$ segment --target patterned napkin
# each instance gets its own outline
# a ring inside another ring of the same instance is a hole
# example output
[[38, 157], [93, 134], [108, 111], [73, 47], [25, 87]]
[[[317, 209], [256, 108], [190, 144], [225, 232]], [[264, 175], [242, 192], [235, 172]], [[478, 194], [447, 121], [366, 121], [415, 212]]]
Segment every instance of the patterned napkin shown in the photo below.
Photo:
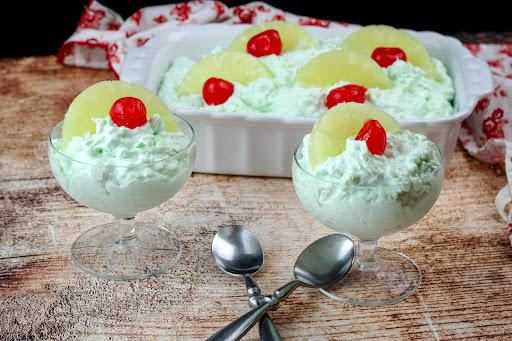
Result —
[[127, 52], [132, 49], [141, 46], [156, 34], [167, 29], [192, 24], [217, 23], [250, 23], [257, 24], [273, 20], [280, 20], [293, 22], [303, 25], [313, 25], [325, 27], [340, 25], [347, 27], [353, 25], [344, 23], [333, 22], [295, 15], [273, 7], [263, 2], [253, 2], [230, 8], [218, 1], [190, 1], [174, 4], [144, 7], [140, 9], [125, 20], [117, 13], [94, 0], [88, 4], [78, 24], [77, 30], [64, 43], [58, 51], [57, 58], [59, 63], [76, 66], [96, 68], [110, 68], [118, 75], [124, 58]]
[[475, 57], [485, 60], [491, 69], [494, 87], [494, 92], [490, 96], [479, 101], [472, 114], [463, 122], [459, 136], [461, 142], [468, 153], [486, 163], [505, 163], [508, 184], [498, 193], [495, 202], [499, 213], [508, 224], [508, 235], [512, 245], [512, 211], [510, 207], [512, 203], [512, 102], [512, 45], [484, 44], [465, 45]]
[[[190, 1], [172, 4], [145, 7], [140, 9], [125, 20], [116, 12], [94, 0], [88, 4], [78, 24], [76, 31], [64, 42], [57, 54], [57, 61], [61, 64], [92, 68], [111, 69], [118, 75], [126, 53], [132, 49], [143, 45], [157, 33], [169, 28], [192, 24], [217, 23], [250, 23], [257, 24], [272, 20], [280, 20], [293, 22], [303, 25], [313, 25], [325, 27], [341, 26], [350, 27], [359, 25], [322, 20], [293, 14], [273, 7], [263, 2], [252, 2], [231, 8], [218, 1]], [[496, 206], [500, 214], [508, 224], [509, 239], [512, 244], [512, 169], [512, 45], [482, 44], [465, 45], [475, 57], [485, 60], [491, 68], [495, 89], [492, 95], [481, 100], [470, 117], [463, 122], [459, 138], [468, 153], [486, 163], [505, 163], [508, 183], [496, 196]]]

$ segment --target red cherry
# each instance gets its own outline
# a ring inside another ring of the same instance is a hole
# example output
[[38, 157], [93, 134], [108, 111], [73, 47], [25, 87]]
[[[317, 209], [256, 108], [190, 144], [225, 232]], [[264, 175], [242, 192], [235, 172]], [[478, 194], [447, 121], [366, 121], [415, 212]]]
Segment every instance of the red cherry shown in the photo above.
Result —
[[386, 132], [379, 122], [377, 120], [367, 119], [362, 128], [359, 132], [355, 139], [362, 141], [366, 141], [367, 146], [369, 151], [374, 155], [383, 155], [386, 147]]
[[398, 48], [390, 47], [378, 47], [372, 52], [371, 58], [377, 62], [381, 67], [387, 67], [394, 63], [394, 62], [399, 59], [404, 61], [408, 61], [405, 53], [402, 49]]
[[143, 102], [137, 98], [131, 97], [123, 97], [115, 101], [110, 110], [110, 115], [114, 123], [119, 127], [123, 126], [132, 129], [144, 125], [147, 121], [146, 108]]
[[252, 55], [256, 57], [266, 56], [271, 54], [280, 55], [282, 48], [282, 42], [280, 37], [278, 31], [273, 29], [269, 29], [258, 34], [254, 36], [248, 41], [247, 46], [247, 52]]
[[366, 93], [367, 89], [358, 85], [350, 84], [331, 90], [329, 93], [326, 100], [326, 105], [329, 109], [334, 106], [340, 103], [345, 102], [352, 102], [363, 103], [366, 99]]
[[205, 102], [209, 105], [217, 105], [225, 103], [234, 92], [234, 85], [230, 82], [219, 78], [211, 77], [204, 83], [203, 90], [203, 98]]

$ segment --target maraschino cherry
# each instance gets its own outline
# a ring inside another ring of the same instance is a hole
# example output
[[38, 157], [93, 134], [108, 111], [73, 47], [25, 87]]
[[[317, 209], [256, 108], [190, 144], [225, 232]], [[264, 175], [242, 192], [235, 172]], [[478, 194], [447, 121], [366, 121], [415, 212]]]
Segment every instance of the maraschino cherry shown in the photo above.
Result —
[[386, 147], [386, 132], [379, 122], [377, 120], [369, 119], [365, 121], [362, 129], [359, 132], [355, 139], [355, 140], [366, 141], [367, 146], [369, 151], [374, 155], [383, 155]]
[[122, 97], [115, 101], [110, 110], [109, 114], [115, 124], [120, 127], [123, 126], [132, 129], [144, 125], [147, 121], [146, 108], [144, 104], [140, 99], [133, 97]]
[[217, 105], [225, 103], [231, 96], [234, 91], [234, 85], [230, 82], [220, 78], [210, 77], [204, 84], [202, 93], [204, 101], [209, 105]]
[[378, 47], [372, 52], [371, 58], [377, 62], [381, 67], [387, 67], [393, 64], [396, 60], [400, 60], [407, 61], [406, 53], [401, 49], [396, 47]]
[[252, 55], [256, 57], [260, 57], [269, 55], [274, 54], [279, 56], [282, 51], [282, 42], [280, 37], [278, 31], [273, 29], [269, 29], [258, 34], [254, 36], [248, 41], [247, 46], [247, 52]]
[[336, 88], [330, 91], [327, 97], [326, 101], [326, 105], [329, 109], [338, 104], [344, 102], [351, 102], [364, 103], [366, 99], [366, 93], [367, 89], [361, 86], [353, 84], [349, 84], [341, 87]]

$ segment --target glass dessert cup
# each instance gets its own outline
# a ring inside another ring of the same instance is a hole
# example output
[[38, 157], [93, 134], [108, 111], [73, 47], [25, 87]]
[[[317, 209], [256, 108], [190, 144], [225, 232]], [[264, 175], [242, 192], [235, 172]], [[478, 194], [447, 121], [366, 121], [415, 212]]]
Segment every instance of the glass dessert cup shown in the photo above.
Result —
[[295, 149], [292, 170], [293, 181], [298, 198], [306, 209], [317, 221], [334, 230], [354, 236], [356, 240], [356, 258], [350, 272], [338, 283], [326, 289], [319, 289], [322, 293], [331, 298], [348, 304], [372, 306], [393, 303], [405, 298], [414, 293], [421, 283], [421, 273], [417, 265], [408, 257], [400, 253], [378, 246], [379, 238], [399, 231], [412, 225], [424, 217], [435, 203], [441, 191], [444, 175], [442, 155], [438, 148], [439, 167], [421, 178], [396, 185], [389, 185], [369, 187], [360, 187], [322, 179], [317, 177], [306, 170], [297, 162], [302, 158], [302, 143]]
[[175, 114], [179, 128], [190, 140], [187, 146], [177, 154], [153, 163], [133, 166], [101, 165], [88, 164], [69, 158], [56, 148], [53, 141], [62, 137], [62, 121], [53, 128], [49, 136], [48, 155], [53, 174], [63, 190], [78, 202], [92, 209], [111, 214], [115, 217], [115, 221], [97, 226], [87, 231], [77, 238], [71, 248], [71, 257], [76, 266], [89, 274], [106, 279], [119, 280], [133, 280], [152, 276], [171, 268], [181, 257], [181, 244], [178, 238], [167, 228], [135, 219], [136, 214], [158, 206], [174, 196], [183, 186], [191, 175], [196, 155], [196, 143], [194, 130], [188, 122]]

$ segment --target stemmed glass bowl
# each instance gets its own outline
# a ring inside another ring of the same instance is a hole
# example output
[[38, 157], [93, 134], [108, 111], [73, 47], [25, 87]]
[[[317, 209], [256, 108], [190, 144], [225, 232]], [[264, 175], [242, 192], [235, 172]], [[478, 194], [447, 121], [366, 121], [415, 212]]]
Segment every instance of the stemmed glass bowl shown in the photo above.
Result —
[[441, 191], [444, 178], [444, 170], [441, 152], [437, 149], [436, 155], [439, 166], [420, 178], [391, 185], [375, 186], [359, 186], [343, 184], [332, 179], [326, 180], [316, 176], [304, 168], [299, 161], [303, 158], [302, 143], [295, 149], [292, 170], [292, 178], [298, 198], [309, 213], [318, 221], [326, 226], [339, 232], [354, 236], [356, 240], [357, 252], [353, 267], [344, 279], [335, 285], [319, 291], [335, 300], [356, 305], [380, 305], [396, 302], [409, 296], [417, 289], [421, 282], [421, 273], [417, 265], [408, 257], [400, 253], [377, 246], [380, 237], [395, 233], [412, 225], [424, 217], [435, 203]]
[[48, 147], [49, 160], [53, 174], [60, 185], [74, 200], [92, 209], [111, 214], [115, 217], [115, 221], [97, 226], [87, 231], [77, 238], [71, 248], [71, 256], [74, 263], [85, 272], [98, 277], [116, 280], [128, 280], [148, 277], [162, 272], [170, 268], [179, 260], [181, 253], [181, 244], [178, 238], [167, 228], [136, 219], [136, 214], [158, 206], [174, 196], [183, 186], [191, 175], [196, 155], [196, 141], [193, 127], [184, 119], [175, 114], [179, 129], [190, 139], [188, 145], [176, 154], [151, 163], [132, 166], [104, 165], [88, 164], [71, 158], [60, 152], [54, 142], [62, 137], [62, 121], [53, 128], [49, 136]]

